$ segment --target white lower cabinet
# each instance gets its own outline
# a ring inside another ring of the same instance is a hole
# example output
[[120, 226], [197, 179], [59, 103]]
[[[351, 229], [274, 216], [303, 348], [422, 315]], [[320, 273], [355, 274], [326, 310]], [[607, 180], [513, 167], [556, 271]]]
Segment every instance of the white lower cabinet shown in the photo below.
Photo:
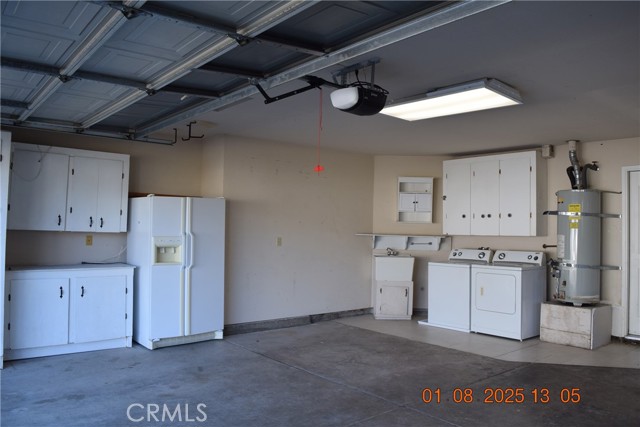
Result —
[[127, 319], [126, 302], [127, 289], [126, 284], [126, 276], [118, 276], [90, 277], [75, 277], [71, 286], [70, 300], [72, 309], [69, 313], [69, 343], [76, 343], [91, 342], [122, 338], [126, 337], [126, 323]]
[[69, 282], [69, 278], [49, 278], [17, 279], [7, 278], [6, 285], [9, 289], [8, 306], [4, 312], [9, 314], [10, 322], [5, 333], [9, 338], [9, 348], [15, 350], [28, 348], [54, 346], [68, 344]]
[[374, 319], [410, 319], [413, 311], [413, 269], [415, 258], [407, 256], [382, 256], [374, 255], [373, 299], [374, 311]]
[[5, 302], [5, 360], [9, 360], [120, 347], [132, 347], [132, 313], [133, 267], [125, 264], [112, 264], [30, 268], [26, 267], [6, 271]]
[[374, 309], [374, 319], [402, 319], [404, 320], [411, 319], [413, 308], [413, 281], [402, 281], [398, 282], [390, 281], [378, 281], [376, 288], [376, 301]]

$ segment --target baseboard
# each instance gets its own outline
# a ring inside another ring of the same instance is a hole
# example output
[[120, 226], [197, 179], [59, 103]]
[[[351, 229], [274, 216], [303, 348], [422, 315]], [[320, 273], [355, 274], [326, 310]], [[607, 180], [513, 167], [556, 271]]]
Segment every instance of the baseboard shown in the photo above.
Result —
[[306, 325], [343, 318], [357, 316], [372, 313], [372, 307], [359, 309], [342, 311], [301, 316], [260, 321], [225, 325], [224, 330], [225, 336], [248, 333]]
[[413, 311], [413, 316], [420, 317], [427, 317], [428, 310], [425, 308], [414, 308]]

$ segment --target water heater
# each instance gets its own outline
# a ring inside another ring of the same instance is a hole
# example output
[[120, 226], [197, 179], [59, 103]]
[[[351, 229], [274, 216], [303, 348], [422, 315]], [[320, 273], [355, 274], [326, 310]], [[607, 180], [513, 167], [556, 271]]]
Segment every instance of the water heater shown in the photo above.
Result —
[[575, 189], [573, 190], [564, 190], [556, 192], [557, 200], [557, 234], [557, 261], [554, 272], [557, 282], [554, 298], [563, 302], [572, 303], [577, 306], [584, 304], [596, 303], [600, 301], [601, 235], [601, 191], [589, 189]]

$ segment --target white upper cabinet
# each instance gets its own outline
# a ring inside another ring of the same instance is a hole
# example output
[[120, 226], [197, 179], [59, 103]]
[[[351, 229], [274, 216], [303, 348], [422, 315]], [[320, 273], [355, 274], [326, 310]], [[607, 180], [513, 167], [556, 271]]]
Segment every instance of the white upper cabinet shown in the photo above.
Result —
[[535, 189], [535, 158], [527, 157], [517, 157], [500, 162], [500, 182], [499, 186], [500, 222], [499, 229], [501, 235], [520, 236], [537, 235], [535, 228], [534, 217], [542, 212], [536, 212], [536, 199], [532, 184]]
[[471, 235], [499, 235], [499, 194], [497, 190], [499, 187], [499, 160], [489, 160], [476, 162], [471, 164], [470, 204], [471, 208], [471, 216], [470, 225]]
[[129, 159], [127, 155], [16, 143], [14, 147], [11, 176], [8, 229], [31, 230], [46, 230], [96, 232], [125, 232], [127, 225], [127, 214]]
[[453, 160], [443, 162], [444, 180], [444, 195], [443, 199], [444, 219], [443, 233], [455, 235], [481, 235], [528, 236], [545, 235], [546, 229], [543, 214], [546, 198], [546, 165], [537, 151], [524, 152]]
[[51, 153], [46, 147], [36, 146], [43, 149], [43, 151], [24, 150], [15, 148], [18, 144], [14, 143], [10, 180], [8, 222], [7, 229], [25, 230], [64, 231], [65, 221], [69, 156], [65, 154]]
[[423, 222], [428, 223], [432, 222], [432, 217], [433, 177], [398, 177], [398, 213], [397, 220], [400, 222]]
[[67, 231], [119, 232], [121, 224], [121, 212], [122, 184], [124, 177], [124, 162], [120, 160], [105, 159], [86, 157], [71, 157], [69, 167], [69, 177], [67, 211]]
[[471, 235], [470, 225], [471, 209], [471, 164], [467, 162], [445, 161], [443, 167], [444, 176], [443, 189], [443, 204], [444, 208], [443, 225], [443, 233], [453, 235]]

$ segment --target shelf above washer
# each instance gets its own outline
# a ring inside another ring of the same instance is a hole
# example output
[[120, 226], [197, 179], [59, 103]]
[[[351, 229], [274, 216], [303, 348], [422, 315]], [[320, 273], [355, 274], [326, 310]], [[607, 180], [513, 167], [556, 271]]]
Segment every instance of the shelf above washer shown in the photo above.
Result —
[[426, 251], [439, 251], [444, 240], [449, 238], [449, 236], [439, 235], [441, 236], [425, 235], [406, 235], [386, 234], [364, 233], [357, 233], [358, 236], [367, 236], [372, 238], [372, 249], [382, 249], [391, 248], [403, 250]]

